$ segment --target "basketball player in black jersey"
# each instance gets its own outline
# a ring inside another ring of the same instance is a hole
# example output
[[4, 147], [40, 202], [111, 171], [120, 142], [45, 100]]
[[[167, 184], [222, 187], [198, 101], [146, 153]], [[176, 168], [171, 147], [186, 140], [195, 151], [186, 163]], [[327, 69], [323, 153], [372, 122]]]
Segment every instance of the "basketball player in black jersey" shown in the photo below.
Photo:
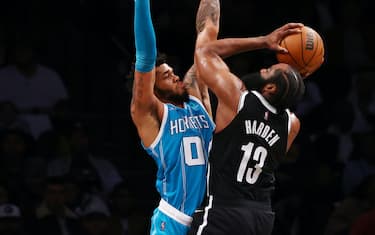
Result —
[[197, 212], [194, 217], [194, 221], [189, 234], [205, 234], [219, 235], [223, 234], [240, 235], [271, 235], [274, 219], [274, 214], [271, 207], [271, 197], [275, 182], [274, 172], [278, 165], [279, 160], [284, 157], [298, 133], [300, 128], [300, 122], [294, 114], [288, 111], [288, 107], [293, 106], [304, 93], [304, 85], [303, 80], [299, 73], [287, 64], [276, 64], [266, 69], [262, 69], [256, 73], [245, 76], [241, 79], [232, 73], [222, 59], [237, 53], [265, 48], [286, 54], [287, 50], [279, 45], [280, 40], [287, 35], [301, 32], [302, 23], [289, 23], [277, 29], [265, 36], [250, 38], [238, 38], [215, 40], [207, 40], [207, 38], [216, 37], [219, 28], [208, 19], [205, 23], [203, 31], [198, 36], [195, 54], [195, 59], [198, 75], [214, 93], [218, 99], [218, 104], [216, 112], [216, 128], [209, 160], [207, 201], [202, 213]]

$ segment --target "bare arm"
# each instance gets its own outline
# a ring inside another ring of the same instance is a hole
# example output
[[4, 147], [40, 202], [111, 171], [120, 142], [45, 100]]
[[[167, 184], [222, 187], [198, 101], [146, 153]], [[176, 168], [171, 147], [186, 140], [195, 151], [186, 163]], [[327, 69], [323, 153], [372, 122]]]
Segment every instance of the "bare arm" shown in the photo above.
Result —
[[218, 98], [218, 104], [216, 124], [216, 131], [223, 129], [236, 115], [240, 96], [243, 90], [243, 85], [241, 80], [233, 74], [223, 60], [223, 58], [246, 51], [250, 51], [265, 48], [285, 53], [287, 51], [279, 45], [280, 40], [287, 35], [298, 32], [303, 25], [296, 23], [289, 23], [277, 29], [271, 33], [265, 36], [246, 38], [235, 38], [223, 39], [210, 42], [205, 41], [205, 38], [209, 38], [217, 32], [215, 25], [208, 19], [204, 30], [198, 36], [195, 54], [195, 62], [197, 67], [197, 71], [200, 77], [215, 94]]
[[163, 103], [157, 99], [153, 92], [155, 81], [156, 40], [150, 13], [150, 4], [149, 0], [135, 0], [134, 26], [136, 50], [136, 58], [132, 98], [131, 105], [131, 116], [134, 123], [137, 128], [138, 133], [145, 146], [149, 146], [156, 137], [159, 131], [161, 121], [163, 114]]
[[[261, 49], [267, 48], [268, 49], [283, 53], [287, 53], [287, 50], [279, 45], [280, 40], [288, 35], [297, 33], [302, 31], [300, 29], [303, 25], [303, 24], [297, 23], [289, 23], [275, 30], [271, 33], [265, 36], [242, 38], [229, 38], [208, 42], [201, 39], [197, 40], [202, 40], [196, 47], [200, 49], [203, 48], [207, 48], [222, 58], [226, 58], [239, 53]], [[214, 25], [210, 24], [210, 27], [207, 28], [207, 32], [205, 34], [202, 38], [211, 37], [210, 35], [213, 34], [216, 29], [212, 28]]]
[[[218, 35], [220, 15], [220, 4], [219, 0], [201, 0], [196, 16], [196, 31], [198, 35], [202, 32], [205, 26], [205, 23], [208, 18], [213, 22], [216, 29], [216, 33], [211, 35], [211, 37], [204, 38], [204, 42], [207, 42], [216, 40]], [[210, 102], [210, 98], [207, 85], [201, 80], [196, 72], [196, 68], [194, 64], [186, 74], [184, 78], [184, 82], [187, 86], [190, 95], [195, 96], [200, 99], [211, 117], [212, 115], [212, 110]]]
[[207, 85], [200, 79], [198, 79], [195, 65], [193, 65], [188, 71], [185, 75], [184, 80], [185, 85], [188, 90], [189, 94], [196, 97], [200, 99], [206, 110], [212, 118], [212, 110], [210, 100], [210, 98]]
[[287, 150], [288, 152], [293, 142], [297, 136], [299, 132], [300, 128], [300, 122], [299, 120], [294, 113], [291, 113], [290, 117], [291, 119], [291, 128], [288, 137], [287, 146]]
[[160, 127], [161, 120], [163, 115], [163, 103], [157, 99], [153, 92], [153, 89], [155, 77], [154, 69], [150, 72], [146, 73], [135, 72], [134, 82], [133, 87], [133, 94], [131, 104], [131, 116], [134, 123], [137, 128], [138, 134], [145, 146], [149, 146], [153, 141], [156, 137], [159, 131]]

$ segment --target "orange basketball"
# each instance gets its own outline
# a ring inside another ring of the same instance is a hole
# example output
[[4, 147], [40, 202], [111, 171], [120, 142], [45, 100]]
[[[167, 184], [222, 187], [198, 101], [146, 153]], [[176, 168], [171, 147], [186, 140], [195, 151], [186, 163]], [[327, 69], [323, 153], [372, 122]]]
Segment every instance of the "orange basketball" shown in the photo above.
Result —
[[324, 60], [324, 43], [320, 35], [313, 29], [309, 27], [304, 26], [301, 33], [289, 35], [283, 39], [280, 43], [281, 46], [287, 49], [289, 53], [285, 54], [279, 53], [276, 54], [277, 60], [281, 63], [286, 63], [292, 66], [300, 72], [301, 76], [306, 77], [308, 76], [318, 69], [322, 64]]

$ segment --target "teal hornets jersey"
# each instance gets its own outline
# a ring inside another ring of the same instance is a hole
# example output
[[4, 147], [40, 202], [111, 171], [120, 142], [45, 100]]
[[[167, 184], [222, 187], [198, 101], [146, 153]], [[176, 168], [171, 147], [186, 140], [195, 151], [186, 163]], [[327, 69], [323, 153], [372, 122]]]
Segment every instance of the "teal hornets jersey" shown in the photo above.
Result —
[[156, 188], [162, 199], [163, 199], [178, 210], [190, 216], [201, 203], [205, 194], [206, 186], [206, 173], [208, 158], [208, 154], [215, 125], [211, 118], [208, 114], [200, 100], [190, 95], [189, 101], [184, 103], [184, 109], [170, 104], [164, 104], [164, 114], [159, 133], [155, 140], [149, 147], [145, 149], [149, 155], [153, 158], [156, 163], [158, 169], [157, 171]]

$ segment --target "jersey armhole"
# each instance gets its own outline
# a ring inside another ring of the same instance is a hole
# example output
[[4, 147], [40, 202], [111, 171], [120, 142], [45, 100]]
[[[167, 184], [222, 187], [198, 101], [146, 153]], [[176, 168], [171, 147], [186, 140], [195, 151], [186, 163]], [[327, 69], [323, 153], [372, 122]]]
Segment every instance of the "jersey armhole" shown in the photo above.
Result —
[[291, 117], [292, 119], [291, 114], [289, 109], [286, 109], [286, 111], [288, 118], [288, 135], [289, 135], [291, 128], [292, 122]]
[[241, 111], [244, 105], [245, 100], [246, 96], [249, 92], [247, 91], [245, 91], [241, 93], [237, 109], [237, 114]]
[[207, 111], [205, 107], [201, 101], [201, 100], [194, 96], [190, 95], [189, 96], [190, 100], [192, 100], [199, 104], [202, 108], [206, 114], [209, 119], [211, 123], [211, 126], [213, 126], [214, 130], [216, 126], [214, 121], [211, 117]]
[[165, 126], [167, 121], [168, 115], [168, 106], [167, 104], [163, 104], [164, 109], [163, 114], [163, 116], [160, 127], [158, 134], [155, 139], [149, 147], [145, 147], [142, 141], [141, 143], [144, 149], [154, 149], [155, 147], [159, 142], [162, 136], [162, 134], [164, 131]]

